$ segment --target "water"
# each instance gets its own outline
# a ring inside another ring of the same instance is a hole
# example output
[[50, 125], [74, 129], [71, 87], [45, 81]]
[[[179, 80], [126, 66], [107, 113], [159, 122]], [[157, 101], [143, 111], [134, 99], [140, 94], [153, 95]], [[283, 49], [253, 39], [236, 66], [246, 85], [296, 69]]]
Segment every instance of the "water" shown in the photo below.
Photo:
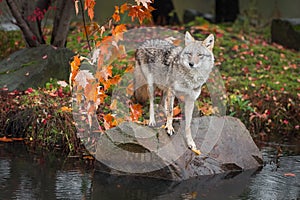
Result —
[[300, 199], [300, 156], [299, 145], [281, 145], [280, 151], [277, 144], [271, 143], [261, 145], [265, 164], [262, 169], [246, 171], [241, 173], [234, 173], [211, 176], [207, 176], [178, 183], [153, 179], [148, 179], [136, 177], [118, 177], [101, 173], [88, 168], [86, 164], [81, 163], [76, 159], [67, 159], [67, 160], [50, 155], [37, 154], [33, 152], [29, 153], [25, 146], [21, 143], [7, 144], [0, 143], [0, 199], [86, 199], [121, 200], [166, 200], [173, 199], [178, 200], [205, 199], [213, 200], [214, 199], [260, 199], [265, 200]]

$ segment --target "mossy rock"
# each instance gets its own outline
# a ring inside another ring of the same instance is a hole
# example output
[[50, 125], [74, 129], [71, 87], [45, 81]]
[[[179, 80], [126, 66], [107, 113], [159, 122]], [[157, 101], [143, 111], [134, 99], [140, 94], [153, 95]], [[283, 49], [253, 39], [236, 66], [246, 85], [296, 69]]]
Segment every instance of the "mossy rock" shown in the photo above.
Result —
[[46, 45], [41, 45], [43, 46], [32, 48], [26, 48], [16, 52], [11, 55], [6, 59], [0, 62], [0, 88], [7, 87], [11, 91], [16, 90], [23, 91], [30, 87], [33, 88], [44, 87], [46, 82], [53, 78], [60, 80], [68, 80], [70, 72], [70, 67], [69, 62], [74, 54], [72, 51], [66, 48], [56, 48], [52, 46]]

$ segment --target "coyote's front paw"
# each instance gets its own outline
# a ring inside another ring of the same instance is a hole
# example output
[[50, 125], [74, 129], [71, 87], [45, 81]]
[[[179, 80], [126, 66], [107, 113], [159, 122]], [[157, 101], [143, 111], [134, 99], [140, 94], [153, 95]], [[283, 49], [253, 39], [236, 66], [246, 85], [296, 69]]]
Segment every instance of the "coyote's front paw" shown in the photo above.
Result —
[[150, 118], [148, 125], [149, 126], [155, 127], [156, 125], [156, 121], [155, 120], [151, 120]]
[[187, 144], [189, 149], [197, 149], [195, 142], [194, 143], [193, 139], [189, 139], [189, 137], [187, 140]]
[[167, 129], [167, 134], [170, 136], [174, 134], [174, 132], [175, 132], [173, 127], [172, 124], [168, 124], [168, 122], [165, 126], [166, 131]]

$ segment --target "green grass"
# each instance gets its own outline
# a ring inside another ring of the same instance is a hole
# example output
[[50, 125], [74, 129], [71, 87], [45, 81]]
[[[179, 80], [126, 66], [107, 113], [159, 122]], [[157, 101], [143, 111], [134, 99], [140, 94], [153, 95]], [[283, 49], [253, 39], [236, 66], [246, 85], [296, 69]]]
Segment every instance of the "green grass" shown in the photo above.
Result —
[[[267, 28], [262, 31], [250, 32], [245, 32], [239, 25], [232, 28], [232, 24], [216, 25], [209, 24], [205, 32], [201, 27], [205, 21], [195, 23], [191, 23], [184, 29], [189, 31], [197, 38], [203, 39], [208, 33], [214, 33], [216, 40], [214, 49], [215, 61], [216, 66], [222, 75], [227, 92], [227, 114], [240, 118], [251, 132], [257, 134], [262, 132], [267, 133], [281, 133], [287, 135], [297, 134], [299, 132], [300, 120], [300, 57], [299, 52], [285, 48], [279, 45], [270, 43], [270, 32]], [[76, 23], [71, 25], [71, 30], [68, 38], [67, 47], [83, 56], [87, 56], [88, 50], [82, 27]], [[11, 53], [25, 46], [21, 39], [21, 34], [18, 32], [10, 32], [7, 34], [0, 32], [0, 37], [5, 38], [0, 41], [2, 45], [0, 48], [1, 55], [0, 59], [6, 57]], [[209, 96], [204, 88], [201, 99]], [[202, 106], [209, 106], [209, 100], [205, 100]], [[182, 30], [182, 27], [171, 27], [175, 29]], [[119, 73], [117, 69], [114, 69], [114, 73]]]
[[4, 31], [0, 30], [0, 39], [1, 37], [0, 44], [0, 61], [7, 57], [12, 53], [16, 51], [25, 47], [25, 43], [22, 39], [22, 35], [20, 31]]
[[247, 33], [240, 27], [231, 28], [227, 23], [226, 25], [209, 25], [209, 30], [204, 32], [198, 29], [197, 26], [186, 27], [186, 29], [191, 30], [197, 38], [203, 38], [203, 34], [208, 34], [208, 32], [212, 32], [217, 36], [216, 39], [214, 51], [216, 65], [223, 77], [228, 97], [227, 114], [235, 116], [241, 119], [253, 133], [269, 132], [272, 133], [280, 133], [286, 135], [291, 135], [298, 134], [300, 122], [300, 109], [298, 105], [300, 105], [300, 55], [297, 51], [285, 48], [277, 44], [273, 44], [268, 37], [268, 30]]

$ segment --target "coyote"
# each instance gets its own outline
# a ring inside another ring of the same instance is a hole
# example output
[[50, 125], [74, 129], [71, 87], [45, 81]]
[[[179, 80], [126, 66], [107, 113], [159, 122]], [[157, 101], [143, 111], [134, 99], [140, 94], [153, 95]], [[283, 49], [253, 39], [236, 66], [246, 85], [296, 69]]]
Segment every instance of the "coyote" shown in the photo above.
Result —
[[173, 118], [173, 107], [175, 95], [177, 97], [183, 96], [185, 105], [184, 109], [185, 121], [185, 138], [188, 148], [198, 151], [191, 134], [191, 124], [194, 102], [199, 96], [201, 92], [201, 88], [208, 78], [214, 64], [213, 48], [214, 44], [214, 37], [212, 33], [203, 41], [197, 41], [191, 36], [189, 32], [186, 32], [185, 37], [185, 47], [176, 46], [166, 40], [162, 40], [158, 39], [148, 40], [139, 47], [136, 51], [135, 57], [136, 67], [135, 76], [142, 74], [147, 84], [150, 103], [149, 114], [150, 112], [149, 126], [155, 126], [156, 124], [154, 113], [154, 92], [155, 86], [159, 88], [163, 91], [163, 100], [166, 117], [167, 119], [165, 127], [169, 135], [173, 135], [174, 131], [172, 124]]

